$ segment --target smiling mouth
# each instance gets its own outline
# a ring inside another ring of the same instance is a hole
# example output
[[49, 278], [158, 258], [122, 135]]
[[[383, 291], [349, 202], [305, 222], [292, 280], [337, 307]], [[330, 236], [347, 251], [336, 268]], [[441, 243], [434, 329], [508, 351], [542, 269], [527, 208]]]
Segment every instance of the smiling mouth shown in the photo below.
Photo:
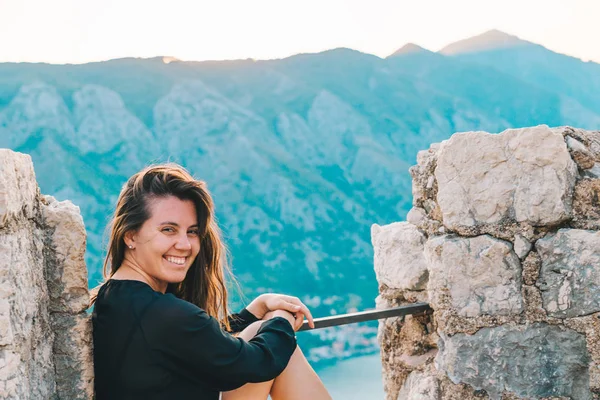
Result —
[[181, 266], [185, 265], [185, 264], [187, 257], [181, 257], [169, 256], [165, 256], [164, 259], [173, 264], [175, 264], [179, 266]]

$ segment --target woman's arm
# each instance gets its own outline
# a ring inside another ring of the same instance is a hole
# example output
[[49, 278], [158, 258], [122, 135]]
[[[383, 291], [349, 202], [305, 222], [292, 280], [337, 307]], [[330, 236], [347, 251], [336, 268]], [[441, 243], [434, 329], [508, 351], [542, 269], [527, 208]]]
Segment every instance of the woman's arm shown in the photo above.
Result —
[[253, 323], [260, 320], [260, 319], [253, 315], [246, 307], [238, 313], [232, 314], [228, 316], [228, 320], [230, 327], [229, 332], [233, 333], [240, 332]]
[[[260, 328], [265, 321], [278, 317], [282, 317], [288, 320], [289, 324], [293, 324], [296, 322], [295, 318], [291, 313], [280, 310], [269, 312], [262, 319], [250, 324], [239, 333], [234, 333], [234, 336], [242, 338], [246, 341], [250, 341], [257, 333]], [[301, 325], [299, 326], [294, 326], [294, 330], [297, 331]]]
[[220, 391], [231, 390], [250, 382], [261, 382], [273, 379], [284, 370], [296, 347], [295, 333], [289, 321], [280, 316], [262, 322], [255, 336], [248, 341], [233, 336], [222, 329], [218, 321], [210, 316], [203, 310], [173, 296], [156, 302], [146, 315], [142, 324], [145, 337], [153, 352], [163, 359], [157, 361], [168, 365], [170, 369], [174, 369], [186, 376], [195, 376], [205, 383], [210, 382]]
[[294, 325], [301, 325], [306, 315], [310, 328], [314, 328], [314, 324], [312, 315], [308, 308], [297, 297], [273, 293], [267, 293], [259, 296], [247, 306], [247, 310], [259, 319], [261, 319], [269, 312], [279, 310], [283, 310], [292, 313], [296, 319]]

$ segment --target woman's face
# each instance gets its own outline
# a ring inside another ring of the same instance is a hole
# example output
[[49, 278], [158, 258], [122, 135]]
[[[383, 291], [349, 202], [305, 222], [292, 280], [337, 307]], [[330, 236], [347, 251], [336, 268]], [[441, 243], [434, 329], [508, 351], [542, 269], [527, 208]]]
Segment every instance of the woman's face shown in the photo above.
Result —
[[150, 217], [137, 232], [133, 233], [130, 237], [134, 249], [126, 249], [137, 266], [146, 273], [161, 286], [171, 283], [177, 283], [183, 281], [189, 269], [199, 252], [200, 244], [197, 215], [194, 203], [190, 200], [182, 200], [173, 196], [153, 199], [149, 203]]

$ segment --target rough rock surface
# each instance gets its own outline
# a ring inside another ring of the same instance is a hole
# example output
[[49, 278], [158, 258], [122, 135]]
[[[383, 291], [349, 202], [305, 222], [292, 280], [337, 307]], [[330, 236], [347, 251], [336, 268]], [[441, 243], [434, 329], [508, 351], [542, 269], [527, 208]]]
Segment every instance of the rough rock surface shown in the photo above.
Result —
[[432, 376], [428, 376], [418, 371], [414, 371], [407, 378], [400, 392], [398, 399], [433, 400], [437, 400], [439, 397], [439, 385], [437, 379]]
[[584, 144], [570, 136], [566, 136], [566, 143], [569, 151], [573, 159], [581, 170], [585, 170], [593, 168], [595, 162], [595, 158], [591, 151], [587, 149], [587, 148]]
[[574, 215], [571, 224], [572, 227], [583, 229], [600, 229], [600, 179], [591, 179], [587, 178], [579, 181], [576, 186], [573, 201]]
[[93, 374], [90, 319], [84, 311], [89, 302], [87, 287], [87, 273], [83, 257], [85, 246], [85, 230], [78, 208], [67, 202], [57, 202], [50, 197], [40, 197], [30, 156], [0, 149], [0, 246], [0, 399], [91, 399], [93, 395]]
[[516, 236], [515, 234], [514, 249], [515, 253], [520, 259], [524, 259], [529, 253], [532, 247], [532, 245], [526, 238], [521, 235], [517, 234]]
[[541, 290], [544, 307], [551, 316], [563, 318], [581, 316], [600, 311], [600, 232], [575, 229], [561, 229], [555, 234], [549, 235], [545, 238], [537, 241], [536, 247], [542, 261], [538, 285]]
[[492, 315], [508, 315], [522, 312], [523, 306], [521, 295], [521, 266], [518, 258], [512, 250], [510, 243], [484, 235], [471, 238], [463, 238], [451, 235], [445, 235], [431, 239], [426, 243], [425, 250], [429, 268], [429, 282], [427, 287], [431, 306], [435, 308], [448, 306], [457, 310], [458, 316], [473, 317], [485, 314]]
[[570, 156], [562, 135], [546, 127], [541, 126], [533, 128], [509, 130], [497, 135], [492, 135], [482, 132], [472, 132], [457, 134], [440, 146], [435, 173], [438, 185], [437, 199], [443, 216], [444, 225], [450, 228], [496, 223], [506, 220], [528, 223], [532, 225], [557, 224], [570, 218], [572, 209], [571, 198], [577, 172], [576, 166]]
[[590, 360], [584, 336], [574, 331], [545, 324], [534, 324], [530, 326], [483, 328], [474, 335], [458, 334], [451, 337], [441, 337], [440, 348], [436, 362], [439, 369], [445, 371], [454, 383], [464, 382], [476, 388], [485, 390], [492, 399], [499, 399], [505, 390], [527, 398], [538, 398], [563, 396], [578, 399], [590, 399], [588, 364]]
[[422, 290], [426, 287], [428, 274], [424, 256], [423, 249], [426, 238], [413, 224], [399, 222], [385, 226], [373, 225], [371, 229], [372, 241], [374, 249], [375, 271], [379, 282], [384, 284], [393, 289]]
[[[431, 315], [390, 319], [380, 322], [378, 338], [381, 345], [384, 385], [387, 400], [410, 399], [472, 400], [486, 398], [509, 400], [528, 399], [600, 399], [600, 220], [600, 132], [590, 132], [568, 127], [554, 128], [540, 126], [506, 131], [496, 135], [479, 132], [460, 133], [419, 153], [416, 165], [410, 169], [413, 180], [413, 206], [405, 223], [373, 228], [373, 243], [376, 247], [375, 264], [380, 285], [379, 308], [427, 300], [434, 310]], [[397, 270], [399, 254], [406, 260], [423, 260], [418, 271], [426, 270], [427, 286], [417, 291]], [[401, 228], [401, 241], [380, 243], [382, 232], [395, 232]]]
[[12, 152], [6, 149], [0, 149], [0, 169], [2, 172], [0, 175], [0, 228], [4, 227], [9, 223], [22, 216], [28, 219], [33, 215], [35, 200], [39, 190], [35, 181], [30, 178], [34, 176], [33, 165], [30, 161], [29, 163], [21, 156], [17, 161], [11, 156]]
[[51, 312], [69, 312], [74, 314], [85, 311], [88, 307], [90, 300], [86, 270], [81, 268], [85, 250], [86, 236], [82, 218], [77, 207], [69, 202], [58, 202], [50, 196], [45, 196], [43, 200], [46, 203], [42, 210], [44, 222], [49, 232], [49, 243], [53, 251], [48, 253], [46, 260], [47, 281], [51, 303]]

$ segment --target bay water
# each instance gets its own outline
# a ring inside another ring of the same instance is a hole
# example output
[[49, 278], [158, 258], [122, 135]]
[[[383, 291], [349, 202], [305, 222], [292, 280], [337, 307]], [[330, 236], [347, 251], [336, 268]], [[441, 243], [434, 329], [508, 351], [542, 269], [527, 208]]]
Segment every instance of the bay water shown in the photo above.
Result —
[[384, 395], [382, 379], [380, 354], [361, 356], [341, 361], [333, 365], [324, 367], [316, 370], [334, 400], [384, 400]]

